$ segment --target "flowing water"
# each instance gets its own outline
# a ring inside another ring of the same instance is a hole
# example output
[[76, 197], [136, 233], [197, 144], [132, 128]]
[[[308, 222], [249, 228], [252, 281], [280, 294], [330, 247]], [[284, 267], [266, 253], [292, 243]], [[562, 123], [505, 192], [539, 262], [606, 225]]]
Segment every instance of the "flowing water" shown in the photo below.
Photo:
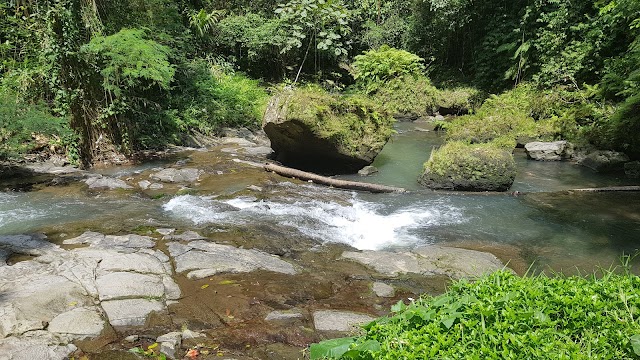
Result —
[[[546, 163], [529, 161], [523, 152], [516, 152], [519, 172], [512, 189], [524, 194], [477, 194], [433, 192], [419, 188], [416, 179], [431, 149], [442, 142], [441, 135], [413, 123], [400, 123], [397, 133], [373, 164], [381, 170], [366, 181], [404, 187], [412, 191], [405, 194], [374, 194], [339, 191], [311, 185], [295, 185], [283, 179], [274, 180], [254, 171], [243, 172], [241, 168], [225, 171], [230, 180], [226, 186], [223, 180], [204, 181], [196, 191], [181, 195], [149, 196], [139, 193], [114, 192], [106, 194], [86, 191], [81, 186], [45, 187], [35, 192], [0, 192], [0, 235], [44, 231], [51, 233], [79, 232], [88, 229], [116, 233], [142, 226], [161, 226], [215, 230], [246, 227], [275, 229], [279, 236], [290, 240], [302, 237], [320, 244], [327, 242], [343, 243], [358, 249], [408, 248], [423, 244], [444, 244], [491, 251], [506, 261], [512, 261], [525, 270], [531, 264], [537, 269], [592, 271], [599, 266], [608, 267], [624, 254], [634, 254], [640, 247], [640, 193], [573, 193], [560, 191], [575, 188], [635, 184], [622, 176], [597, 174], [567, 162]], [[136, 168], [102, 170], [107, 174], [133, 177], [150, 170], [149, 164]], [[207, 157], [201, 154], [193, 158], [189, 166], [206, 168]], [[266, 187], [262, 192], [237, 191], [250, 184]], [[362, 180], [358, 176], [344, 177]]]

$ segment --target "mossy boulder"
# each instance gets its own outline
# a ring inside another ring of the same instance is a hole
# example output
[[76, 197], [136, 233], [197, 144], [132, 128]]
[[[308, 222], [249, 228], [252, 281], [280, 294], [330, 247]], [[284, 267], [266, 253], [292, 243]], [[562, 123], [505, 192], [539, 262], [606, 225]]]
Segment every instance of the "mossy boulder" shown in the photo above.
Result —
[[449, 142], [432, 153], [430, 159], [425, 163], [424, 170], [418, 181], [423, 185], [432, 189], [441, 189], [471, 191], [505, 191], [509, 189], [516, 177], [516, 165], [511, 152], [493, 143], [485, 144], [469, 144], [462, 142]]
[[316, 88], [301, 88], [292, 90], [286, 90], [274, 96], [267, 107], [263, 123], [263, 128], [271, 141], [271, 146], [275, 153], [276, 160], [286, 165], [305, 170], [331, 174], [340, 173], [354, 173], [363, 167], [371, 164], [393, 133], [393, 117], [386, 113], [382, 109], [366, 98], [356, 95], [335, 95]]

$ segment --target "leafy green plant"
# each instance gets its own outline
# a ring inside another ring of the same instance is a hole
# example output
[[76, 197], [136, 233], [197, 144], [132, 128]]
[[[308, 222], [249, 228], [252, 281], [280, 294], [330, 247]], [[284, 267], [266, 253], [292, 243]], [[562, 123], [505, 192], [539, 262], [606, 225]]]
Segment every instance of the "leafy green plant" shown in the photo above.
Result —
[[384, 84], [396, 78], [407, 76], [417, 77], [423, 74], [425, 68], [423, 59], [416, 55], [403, 50], [399, 50], [385, 45], [376, 50], [371, 50], [355, 57], [352, 74], [358, 85], [364, 89], [368, 93], [373, 93]]
[[281, 22], [287, 30], [284, 49], [280, 50], [285, 54], [293, 49], [300, 49], [306, 45], [306, 50], [293, 83], [297, 82], [312, 46], [318, 51], [337, 57], [347, 56], [347, 51], [350, 45], [350, 41], [347, 37], [351, 32], [350, 22], [352, 17], [350, 12], [341, 0], [292, 0], [287, 3], [281, 4], [276, 8], [275, 13], [279, 15]]
[[[44, 104], [31, 104], [20, 101], [18, 95], [5, 89], [0, 94], [0, 159], [18, 157], [39, 147], [46, 146], [45, 152], [58, 151], [68, 154], [71, 162], [77, 161], [77, 147], [76, 136], [69, 128], [67, 119], [53, 116]], [[44, 145], [36, 141], [37, 137], [48, 140]]]
[[204, 61], [196, 61], [180, 69], [174, 97], [168, 114], [183, 132], [197, 131], [209, 135], [224, 126], [242, 126], [257, 127], [261, 120], [268, 98], [266, 91], [259, 84], [258, 80], [252, 80], [242, 74], [222, 68], [214, 63], [208, 63]]
[[332, 340], [311, 346], [311, 359], [455, 359], [459, 358], [480, 359], [633, 359], [640, 356], [640, 298], [637, 290], [640, 285], [640, 278], [628, 273], [618, 275], [606, 270], [600, 276], [584, 277], [547, 276], [542, 275], [519, 277], [508, 271], [500, 271], [473, 281], [462, 280], [455, 282], [445, 294], [435, 297], [424, 296], [406, 305], [402, 301], [392, 307], [392, 316], [378, 319], [364, 327], [366, 332], [362, 337]]

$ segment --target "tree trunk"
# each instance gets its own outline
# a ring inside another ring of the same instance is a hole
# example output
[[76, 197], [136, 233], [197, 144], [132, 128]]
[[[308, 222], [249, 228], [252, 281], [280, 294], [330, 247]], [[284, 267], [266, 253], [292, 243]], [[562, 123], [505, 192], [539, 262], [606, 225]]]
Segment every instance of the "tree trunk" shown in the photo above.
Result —
[[338, 188], [353, 190], [367, 191], [375, 193], [407, 192], [402, 188], [393, 187], [376, 184], [342, 180], [335, 179], [308, 172], [269, 163], [264, 165], [264, 169], [286, 177], [295, 178]]

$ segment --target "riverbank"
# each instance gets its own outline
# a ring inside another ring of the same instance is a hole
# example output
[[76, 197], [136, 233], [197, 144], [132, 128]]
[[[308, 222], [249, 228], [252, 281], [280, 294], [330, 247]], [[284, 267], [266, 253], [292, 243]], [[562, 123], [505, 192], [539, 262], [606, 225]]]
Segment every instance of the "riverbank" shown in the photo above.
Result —
[[[97, 359], [125, 359], [133, 348], [156, 351], [172, 343], [179, 357], [197, 347], [202, 354], [199, 358], [246, 359], [303, 359], [307, 344], [354, 332], [352, 325], [386, 314], [394, 303], [424, 294], [440, 295], [452, 278], [475, 276], [487, 270], [501, 268], [505, 264], [521, 275], [535, 262], [537, 269], [589, 269], [598, 262], [607, 267], [622, 253], [616, 244], [632, 234], [639, 209], [590, 195], [580, 198], [537, 195], [520, 197], [473, 194], [452, 195], [426, 191], [403, 194], [370, 194], [341, 191], [281, 177], [245, 163], [264, 161], [270, 149], [258, 141], [230, 135], [206, 149], [185, 149], [166, 158], [133, 166], [108, 167], [89, 172], [49, 174], [48, 182], [35, 182], [28, 192], [0, 192], [0, 238], [7, 265], [0, 267], [3, 294], [0, 304], [8, 316], [4, 324], [6, 338], [0, 342], [6, 354], [35, 354], [28, 351], [72, 351]], [[397, 159], [394, 146], [402, 151], [405, 140], [425, 148], [438, 134], [417, 130], [425, 125], [404, 122], [380, 159]], [[366, 181], [394, 184], [406, 175], [395, 173], [396, 161], [390, 161]], [[553, 188], [566, 186], [580, 176], [561, 164], [535, 164], [564, 175]], [[526, 170], [519, 182], [531, 189], [541, 189], [553, 176], [528, 176]], [[600, 232], [579, 226], [587, 218]], [[583, 212], [565, 209], [570, 202]], [[403, 150], [403, 160], [414, 157]], [[618, 229], [612, 238], [605, 233]]]

